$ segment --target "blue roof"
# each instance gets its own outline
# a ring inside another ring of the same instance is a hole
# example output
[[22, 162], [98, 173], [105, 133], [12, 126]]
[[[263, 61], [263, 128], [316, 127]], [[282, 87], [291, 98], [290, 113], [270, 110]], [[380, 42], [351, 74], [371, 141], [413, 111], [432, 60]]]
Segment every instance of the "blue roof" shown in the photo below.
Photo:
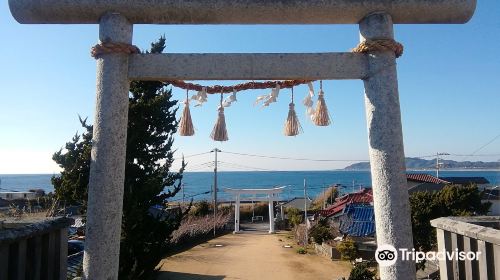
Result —
[[351, 236], [359, 237], [368, 236], [373, 236], [375, 232], [374, 210], [372, 205], [360, 204], [348, 204], [345, 209], [340, 220], [340, 226], [339, 228], [342, 233], [345, 233]]

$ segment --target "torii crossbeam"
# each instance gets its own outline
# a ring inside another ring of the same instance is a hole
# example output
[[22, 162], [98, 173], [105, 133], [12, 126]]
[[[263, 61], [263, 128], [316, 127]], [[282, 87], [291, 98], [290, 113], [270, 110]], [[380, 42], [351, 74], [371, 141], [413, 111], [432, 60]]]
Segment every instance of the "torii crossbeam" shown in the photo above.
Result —
[[[91, 168], [88, 196], [87, 232], [84, 262], [84, 279], [117, 279], [126, 146], [129, 81], [134, 80], [157, 80], [180, 79], [190, 80], [311, 79], [363, 79], [365, 87], [365, 101], [377, 237], [378, 244], [389, 244], [397, 248], [413, 248], [406, 181], [402, 130], [395, 59], [395, 52], [378, 50], [364, 53], [282, 54], [168, 54], [156, 55], [115, 53], [103, 54], [97, 60], [97, 93]], [[473, 16], [477, 0], [233, 0], [74, 0], [9, 0], [11, 12], [19, 23], [99, 24], [99, 41], [131, 44], [133, 24], [359, 24], [361, 41], [380, 39], [393, 40], [393, 23], [465, 23]], [[415, 279], [415, 263], [398, 259], [394, 265], [380, 268], [380, 275], [382, 280]]]

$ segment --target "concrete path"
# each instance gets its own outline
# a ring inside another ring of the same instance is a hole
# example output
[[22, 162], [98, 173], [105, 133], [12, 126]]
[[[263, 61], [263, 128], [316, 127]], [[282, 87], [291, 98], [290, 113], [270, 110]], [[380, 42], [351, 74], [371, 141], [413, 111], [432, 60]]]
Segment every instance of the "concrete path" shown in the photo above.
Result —
[[[296, 253], [296, 245], [291, 248], [284, 248], [283, 245], [288, 244], [292, 245], [291, 240], [286, 238], [285, 234], [278, 234], [272, 235], [260, 233], [251, 234], [245, 233], [235, 235], [229, 234], [199, 245], [187, 251], [166, 258], [160, 263], [161, 271], [158, 280], [185, 280], [200, 279], [204, 280], [237, 279], [259, 280], [274, 279], [292, 279], [303, 280], [310, 279], [319, 280], [326, 279], [330, 280], [349, 276], [350, 268], [349, 263], [332, 261], [320, 256], [308, 254], [302, 255]], [[222, 245], [221, 248], [215, 245]]]

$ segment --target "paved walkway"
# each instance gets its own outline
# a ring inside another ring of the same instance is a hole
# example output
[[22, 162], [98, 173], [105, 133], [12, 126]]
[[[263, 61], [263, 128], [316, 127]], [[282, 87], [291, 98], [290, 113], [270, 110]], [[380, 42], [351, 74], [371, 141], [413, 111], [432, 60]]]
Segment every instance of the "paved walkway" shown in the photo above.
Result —
[[284, 244], [291, 244], [284, 234], [245, 233], [235, 235], [229, 234], [199, 245], [187, 251], [169, 257], [161, 261], [161, 271], [158, 280], [191, 280], [196, 279], [209, 280], [232, 279], [246, 280], [289, 279], [305, 280], [309, 279], [318, 280], [326, 279], [330, 280], [349, 275], [350, 267], [348, 263], [332, 261], [318, 255], [301, 255], [296, 252], [296, 245], [291, 248], [283, 248]]

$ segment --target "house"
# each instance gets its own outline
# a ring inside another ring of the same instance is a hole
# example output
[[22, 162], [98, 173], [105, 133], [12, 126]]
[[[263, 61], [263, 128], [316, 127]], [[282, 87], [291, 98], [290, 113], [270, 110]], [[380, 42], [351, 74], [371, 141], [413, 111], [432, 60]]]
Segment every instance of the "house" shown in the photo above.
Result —
[[415, 173], [410, 173], [406, 175], [407, 177], [407, 185], [409, 194], [418, 191], [427, 191], [431, 192], [440, 191], [444, 186], [453, 184], [454, 185], [460, 185], [465, 186], [475, 184], [479, 189], [483, 189], [487, 187], [490, 183], [486, 178], [482, 177], [442, 177], [438, 178], [429, 174]]
[[307, 197], [307, 199], [306, 199], [303, 197], [294, 197], [294, 198], [289, 200], [289, 201], [281, 203], [280, 204], [285, 210], [288, 208], [294, 208], [299, 209], [302, 213], [304, 210], [304, 206], [307, 205], [307, 209], [309, 210], [313, 201], [311, 198]]
[[342, 234], [346, 234], [350, 236], [357, 237], [373, 237], [375, 234], [375, 218], [373, 205], [367, 204], [362, 204], [352, 203], [347, 205], [344, 209], [342, 213], [339, 217], [339, 230]]
[[407, 185], [409, 194], [419, 191], [428, 191], [432, 192], [441, 190], [445, 185], [451, 184], [451, 182], [445, 180], [428, 174], [411, 173], [406, 175], [407, 177]]
[[337, 199], [334, 204], [324, 210], [320, 210], [318, 214], [323, 217], [330, 217], [335, 216], [341, 214], [346, 206], [352, 203], [357, 204], [368, 204], [373, 205], [373, 201], [372, 190], [371, 188], [364, 188], [357, 192], [347, 194]]
[[37, 197], [37, 193], [33, 192], [19, 192], [12, 191], [8, 192], [0, 192], [0, 198], [6, 200], [26, 199], [36, 199]]
[[483, 202], [481, 203], [490, 202], [491, 204], [490, 211], [487, 215], [494, 216], [500, 216], [500, 190], [496, 187], [492, 189], [487, 189], [483, 192], [481, 201]]
[[285, 214], [287, 213], [287, 209], [294, 208], [298, 209], [300, 212], [304, 212], [306, 206], [308, 211], [309, 210], [311, 206], [313, 201], [311, 198], [307, 197], [307, 199], [303, 197], [294, 197], [294, 198], [289, 200], [289, 201], [284, 202], [280, 202], [278, 203], [279, 209], [279, 219], [283, 220], [288, 218], [289, 217]]
[[480, 189], [484, 189], [490, 185], [490, 183], [486, 178], [482, 177], [441, 177], [441, 180], [442, 179], [456, 185], [462, 185], [464, 186], [474, 184]]

